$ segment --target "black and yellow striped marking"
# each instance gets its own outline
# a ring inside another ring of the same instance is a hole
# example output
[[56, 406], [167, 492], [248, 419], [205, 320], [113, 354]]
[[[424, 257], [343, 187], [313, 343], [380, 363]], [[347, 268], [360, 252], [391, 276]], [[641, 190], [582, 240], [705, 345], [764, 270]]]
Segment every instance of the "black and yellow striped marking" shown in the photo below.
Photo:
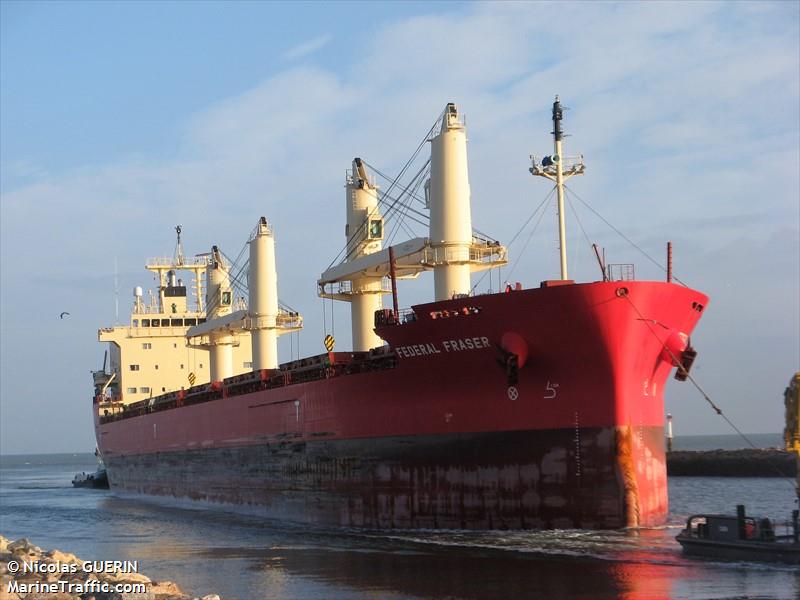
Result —
[[333, 350], [335, 345], [335, 341], [332, 335], [326, 335], [324, 339], [324, 345], [328, 352], [334, 351]]

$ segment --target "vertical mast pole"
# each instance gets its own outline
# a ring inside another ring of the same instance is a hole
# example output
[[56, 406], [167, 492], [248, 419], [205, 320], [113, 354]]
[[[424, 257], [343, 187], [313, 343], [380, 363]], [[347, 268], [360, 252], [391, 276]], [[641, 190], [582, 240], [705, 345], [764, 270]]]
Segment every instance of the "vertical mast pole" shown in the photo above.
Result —
[[673, 432], [672, 423], [673, 417], [669, 412], [667, 415], [667, 453], [672, 452], [673, 448]]
[[668, 240], [667, 247], [667, 282], [672, 282], [673, 278], [672, 269], [672, 242]]
[[115, 305], [115, 324], [119, 324], [119, 297], [118, 274], [118, 263], [116, 255], [114, 258], [114, 283]]
[[399, 308], [396, 278], [396, 264], [393, 246], [389, 246], [389, 251], [390, 275], [391, 281], [393, 304], [393, 309], [395, 321], [397, 321], [399, 317]]
[[566, 237], [566, 232], [564, 208], [564, 200], [562, 158], [562, 143], [563, 133], [561, 129], [561, 122], [563, 114], [558, 95], [556, 97], [553, 106], [553, 113], [552, 111], [554, 129], [552, 133], [554, 137], [554, 160], [556, 168], [556, 179], [558, 210], [559, 232], [560, 259], [561, 275], [562, 280], [568, 280]]

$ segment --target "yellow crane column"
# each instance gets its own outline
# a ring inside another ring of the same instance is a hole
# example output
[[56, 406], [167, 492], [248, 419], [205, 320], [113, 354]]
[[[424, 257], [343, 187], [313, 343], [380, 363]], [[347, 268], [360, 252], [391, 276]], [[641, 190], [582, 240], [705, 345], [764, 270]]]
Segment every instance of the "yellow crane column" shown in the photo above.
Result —
[[[347, 262], [382, 250], [383, 228], [383, 219], [378, 208], [378, 187], [369, 179], [361, 158], [354, 158], [352, 165], [352, 175], [348, 177], [346, 185], [346, 212]], [[353, 351], [367, 351], [383, 344], [383, 340], [374, 333], [374, 313], [382, 307], [382, 276], [376, 277], [362, 277], [351, 279], [351, 321]]]
[[275, 242], [273, 233], [265, 218], [261, 217], [255, 233], [250, 242], [250, 255], [248, 281], [250, 329], [252, 338], [253, 370], [270, 369], [278, 369], [277, 332], [277, 320], [279, 309], [277, 286], [277, 273], [275, 255]]
[[471, 290], [470, 248], [472, 244], [471, 210], [467, 160], [466, 129], [455, 104], [449, 103], [445, 110], [440, 131], [431, 141], [431, 171], [429, 187], [430, 226], [429, 235], [435, 258], [434, 274], [435, 296], [436, 301], [451, 299], [454, 295], [469, 294]]
[[[218, 248], [213, 246], [211, 256], [211, 262], [206, 271], [207, 278], [206, 295], [207, 317], [209, 321], [231, 314], [232, 310], [233, 294], [230, 284], [228, 269], [223, 260]], [[212, 331], [210, 335], [210, 378], [212, 382], [220, 381], [233, 375], [233, 345], [235, 341], [234, 337], [222, 331]]]

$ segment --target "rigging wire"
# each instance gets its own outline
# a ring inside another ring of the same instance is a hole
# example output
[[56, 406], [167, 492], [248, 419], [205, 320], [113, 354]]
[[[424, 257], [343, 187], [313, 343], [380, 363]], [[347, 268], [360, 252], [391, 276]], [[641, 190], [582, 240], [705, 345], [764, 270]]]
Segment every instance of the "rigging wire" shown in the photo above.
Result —
[[[564, 188], [568, 190], [585, 206], [614, 231], [635, 248], [649, 260], [663, 271], [666, 272], [666, 268], [639, 246], [635, 243], [607, 220], [589, 204], [585, 201], [573, 190], [564, 185]], [[672, 278], [685, 287], [689, 286], [673, 274]]]
[[[406, 206], [410, 208], [410, 202], [406, 202], [402, 199], [408, 195], [412, 186], [418, 187], [417, 182], [423, 178], [430, 164], [430, 157], [423, 164], [396, 197], [391, 196], [388, 189], [383, 196], [393, 201], [386, 210], [387, 214], [393, 211], [401, 211], [397, 206], [399, 204], [401, 208]], [[429, 219], [428, 215], [415, 209], [411, 210], [422, 219]]]
[[[386, 243], [390, 245], [400, 227], [407, 218], [425, 227], [429, 227], [429, 215], [413, 208], [410, 201], [402, 202], [403, 195], [410, 196], [409, 190], [413, 185], [415, 190], [419, 188], [428, 172], [430, 164], [430, 159], [428, 159], [417, 172], [386, 212], [387, 216], [392, 210], [397, 218], [397, 222], [395, 223]], [[412, 238], [414, 233], [404, 226], [403, 227]], [[410, 216], [409, 211], [422, 218], [422, 220]], [[401, 207], [396, 207], [399, 202]]]
[[[439, 115], [421, 141], [412, 155], [408, 160], [392, 183], [387, 191], [387, 195], [392, 190], [408, 168], [413, 162], [432, 134], [438, 124], [440, 124], [443, 117], [445, 108]], [[343, 253], [347, 256], [360, 227], [353, 233], [343, 249], [337, 254], [328, 266], [326, 270], [332, 267]]]
[[[242, 263], [240, 267], [237, 262], [242, 259], [244, 252], [247, 247], [247, 242], [244, 247], [240, 252], [235, 261], [233, 261], [220, 249], [220, 255], [229, 263], [228, 274], [231, 286], [243, 296], [248, 298], [249, 294], [249, 258]], [[289, 313], [300, 314], [296, 309], [284, 302], [279, 297], [278, 302], [279, 308]], [[218, 307], [215, 303], [213, 308]], [[236, 269], [235, 273], [232, 272]]]
[[[249, 265], [249, 259], [245, 261], [243, 265], [238, 265], [237, 262], [242, 257], [244, 250], [240, 252], [236, 260], [233, 260], [220, 249], [219, 250], [220, 254], [228, 263], [228, 274], [232, 287], [241, 293], [246, 293], [248, 288], [246, 270]], [[234, 269], [236, 270], [234, 274]]]
[[[537, 214], [548, 202], [552, 197], [555, 192], [555, 186], [550, 191], [530, 215], [514, 235], [505, 247], [508, 249], [513, 245], [519, 236]], [[513, 273], [513, 269], [519, 261], [522, 255], [544, 214], [543, 212], [536, 224], [527, 241], [517, 258], [508, 277]], [[488, 269], [484, 273], [478, 280], [472, 288], [470, 293], [473, 293], [488, 274], [490, 274], [492, 269]], [[498, 291], [502, 287], [500, 274], [498, 268]]]
[[[394, 179], [385, 174], [379, 169], [373, 165], [365, 161], [364, 160], [364, 164], [369, 167], [370, 170], [384, 179], [391, 183]], [[416, 201], [424, 206], [424, 199], [416, 195], [416, 193], [412, 193], [414, 194], [410, 194], [411, 198], [416, 200]], [[429, 163], [430, 161], [430, 157], [427, 161]]]
[[[576, 209], [568, 195], [567, 197], [567, 202], [583, 234], [585, 240], [590, 249], [592, 249], [592, 243], [584, 227]], [[577, 264], [577, 252], [578, 244], [576, 244], [576, 250], [575, 255], [573, 260], [573, 264]]]
[[515, 270], [519, 263], [525, 251], [543, 218], [547, 211], [546, 210], [542, 210], [540, 215], [527, 239], [510, 270], [506, 277], [510, 281], [511, 276]]
[[511, 239], [506, 246], [509, 247], [514, 244], [515, 241], [542, 207], [550, 200], [555, 192], [555, 187], [550, 190], [550, 191], [536, 208]]
[[[658, 340], [662, 347], [669, 355], [673, 363], [677, 365], [678, 370], [683, 373], [686, 377], [694, 386], [714, 411], [725, 420], [732, 429], [752, 448], [757, 450], [759, 449], [733, 422], [711, 398], [688, 371], [684, 368], [681, 362], [661, 338], [659, 338], [652, 326], [653, 319], [647, 319], [633, 302], [630, 298], [629, 294], [627, 293], [617, 295], [626, 299], [640, 319], [648, 328], [651, 334]], [[783, 478], [785, 474], [777, 468], [774, 464], [770, 464], [773, 470]], [[794, 490], [794, 484], [789, 483]]]
[[[365, 164], [374, 172], [388, 181], [393, 181], [390, 177], [381, 172], [379, 169], [365, 161]], [[473, 232], [487, 239], [494, 240], [495, 238], [480, 230], [473, 227]], [[423, 198], [414, 193], [408, 195], [424, 206], [425, 202]], [[430, 216], [416, 209], [412, 208], [410, 210], [422, 217], [428, 220]], [[427, 161], [429, 164], [430, 160]]]

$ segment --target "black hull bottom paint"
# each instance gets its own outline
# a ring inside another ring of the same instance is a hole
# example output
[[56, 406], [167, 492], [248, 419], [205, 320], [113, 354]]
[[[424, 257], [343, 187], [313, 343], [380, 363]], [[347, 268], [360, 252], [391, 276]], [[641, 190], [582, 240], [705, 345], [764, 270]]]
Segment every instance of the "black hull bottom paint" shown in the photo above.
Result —
[[331, 525], [376, 528], [444, 528], [453, 529], [618, 528], [636, 522], [637, 490], [630, 485], [631, 443], [619, 437], [634, 437], [642, 442], [634, 451], [648, 454], [648, 468], [664, 471], [663, 428], [653, 427], [622, 434], [614, 428], [457, 434], [303, 442], [288, 439], [282, 443], [149, 454], [104, 456], [112, 488], [125, 491], [258, 508], [265, 516]]

